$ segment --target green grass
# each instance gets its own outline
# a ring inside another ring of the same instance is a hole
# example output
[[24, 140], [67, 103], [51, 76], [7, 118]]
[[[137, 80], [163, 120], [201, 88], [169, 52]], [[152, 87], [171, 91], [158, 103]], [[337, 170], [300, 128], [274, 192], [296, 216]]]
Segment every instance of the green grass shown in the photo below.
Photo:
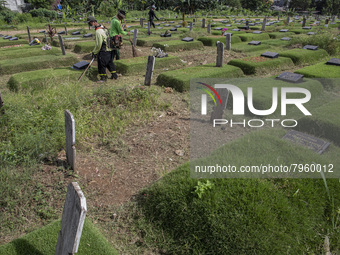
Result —
[[28, 44], [28, 40], [23, 40], [21, 39], [12, 41], [1, 39], [0, 40], [0, 47], [8, 46], [12, 45], [27, 44]]
[[285, 41], [278, 39], [269, 39], [271, 40], [267, 40], [261, 41], [262, 44], [267, 45], [273, 46], [275, 47], [286, 46], [290, 44], [290, 42], [289, 41]]
[[16, 50], [10, 51], [11, 50], [2, 52], [0, 56], [0, 60], [11, 59], [28, 57], [44, 55], [60, 55], [61, 50], [58, 48], [54, 48], [54, 47], [50, 50], [42, 50], [40, 45], [40, 47], [28, 48], [30, 49], [24, 48], [20, 51]]
[[315, 51], [311, 50], [299, 49], [291, 49], [293, 50], [288, 50], [280, 52], [279, 53], [281, 57], [286, 57], [291, 58], [295, 65], [309, 65], [320, 61], [321, 59], [325, 59], [328, 55], [328, 54], [325, 50], [321, 49], [319, 49]]
[[340, 73], [339, 66], [331, 65], [326, 64], [327, 60], [324, 62], [309, 66], [303, 68], [296, 71], [294, 72], [304, 75], [305, 77], [314, 78], [340, 78]]
[[339, 119], [340, 100], [338, 99], [323, 105], [312, 112], [312, 116], [307, 116], [299, 120], [300, 126], [299, 124], [299, 129], [312, 134], [326, 138], [333, 142], [339, 146], [340, 146], [340, 117]]
[[28, 49], [38, 48], [41, 49], [42, 45], [35, 45], [29, 46], [29, 44], [21, 44], [21, 46], [20, 47], [14, 46], [6, 46], [2, 48], [0, 48], [0, 51], [1, 53], [13, 51], [25, 49], [27, 50]]
[[12, 75], [7, 84], [8, 88], [13, 91], [26, 90], [33, 90], [46, 88], [50, 87], [48, 85], [50, 81], [57, 82], [57, 81], [74, 80], [80, 77], [81, 73], [85, 70], [79, 71], [69, 68], [53, 68], [51, 69], [47, 69], [25, 72], [18, 73]]
[[173, 40], [171, 41], [167, 41], [157, 42], [153, 43], [153, 47], [162, 49], [163, 50], [166, 52], [173, 52], [181, 50], [188, 50], [199, 49], [203, 49], [203, 43], [199, 41], [186, 42], [178, 40]]
[[[190, 163], [181, 166], [148, 188], [142, 191], [139, 204], [146, 218], [146, 224], [142, 229], [162, 232], [158, 238], [152, 238], [152, 233], [146, 232], [144, 236], [152, 243], [157, 242], [161, 248], [170, 254], [302, 254], [307, 253], [322, 254], [325, 234], [329, 236], [332, 248], [336, 252], [339, 248], [339, 225], [333, 227], [331, 219], [337, 216], [336, 211], [340, 205], [340, 195], [339, 183], [337, 179], [327, 181], [331, 195], [334, 199], [334, 206], [329, 199], [322, 179], [210, 179], [213, 187], [204, 192], [202, 198], [198, 197], [195, 191], [199, 181], [190, 177]], [[275, 165], [294, 163], [307, 163], [316, 162], [327, 164], [331, 162], [336, 165], [340, 163], [337, 155], [340, 150], [333, 145], [327, 153], [319, 155], [310, 150], [281, 139], [285, 132], [284, 130], [267, 130], [263, 132], [254, 132], [218, 149], [210, 158], [216, 162], [217, 156], [224, 159], [223, 164], [244, 165], [254, 165], [268, 163]], [[206, 179], [200, 179], [200, 183], [206, 183]]]
[[94, 49], [95, 45], [95, 41], [91, 41], [93, 40], [86, 42], [80, 42], [75, 44], [74, 47], [74, 52], [77, 53], [88, 53], [92, 51]]
[[254, 40], [259, 41], [263, 40], [267, 40], [270, 39], [269, 35], [265, 33], [260, 34], [246, 33], [248, 34], [236, 35], [240, 37], [242, 41], [248, 42]]
[[[146, 69], [147, 59], [147, 57], [138, 57], [134, 58], [126, 59], [119, 60], [114, 62], [117, 72], [126, 75], [136, 75], [141, 73], [145, 73]], [[167, 56], [169, 57], [161, 58], [155, 58], [155, 64], [154, 69], [168, 68], [176, 66], [182, 66], [182, 63], [178, 57], [172, 56]]]
[[245, 53], [258, 51], [262, 51], [264, 52], [270, 48], [272, 46], [264, 45], [249, 45], [247, 41], [246, 43], [241, 43], [234, 45], [232, 43], [231, 48], [231, 49], [236, 52], [243, 52]]
[[157, 85], [168, 87], [171, 87], [175, 89], [180, 92], [186, 91], [190, 89], [190, 79], [197, 78], [216, 78], [243, 77], [243, 72], [239, 68], [228, 65], [223, 65], [223, 67], [216, 67], [216, 64], [207, 64], [209, 65], [204, 65], [192, 67], [185, 68], [161, 73], [157, 78]]
[[[228, 64], [231, 65], [236, 66], [242, 69], [242, 71], [246, 74], [252, 74], [276, 70], [285, 70], [293, 67], [294, 65], [291, 59], [284, 57], [275, 58], [255, 57], [249, 57], [247, 58], [230, 60]], [[258, 47], [256, 46], [250, 46], [253, 47]]]
[[290, 32], [271, 32], [273, 33], [268, 33], [271, 39], [280, 39], [284, 37], [290, 37], [296, 33]]
[[137, 38], [137, 46], [147, 47], [151, 47], [152, 46], [154, 42], [160, 42], [166, 40], [164, 39], [171, 40], [178, 40], [178, 36], [172, 34], [172, 36], [167, 38], [161, 37], [153, 37], [143, 38], [141, 39]]
[[[19, 255], [23, 254], [48, 255], [55, 253], [56, 246], [58, 238], [58, 234], [61, 227], [60, 224], [60, 220], [53, 222], [24, 236], [14, 240], [6, 245], [0, 246], [0, 255]], [[82, 254], [99, 254], [104, 255], [109, 254], [113, 255], [118, 254], [117, 252], [109, 243], [96, 227], [89, 221], [91, 220], [86, 219], [84, 225], [77, 254], [81, 255]]]
[[68, 54], [64, 56], [60, 54], [61, 55], [47, 55], [37, 56], [22, 58], [17, 58], [12, 60], [10, 59], [0, 61], [0, 74], [10, 74], [27, 71], [43, 69], [57, 67], [72, 66], [76, 63], [80, 61], [73, 55]]
[[[216, 46], [217, 41], [219, 41], [225, 44], [226, 44], [226, 37], [224, 36], [220, 36], [222, 37], [201, 37], [197, 39], [197, 40], [202, 42], [205, 46]], [[241, 39], [237, 36], [232, 36], [231, 38], [231, 42], [232, 44], [241, 42]]]

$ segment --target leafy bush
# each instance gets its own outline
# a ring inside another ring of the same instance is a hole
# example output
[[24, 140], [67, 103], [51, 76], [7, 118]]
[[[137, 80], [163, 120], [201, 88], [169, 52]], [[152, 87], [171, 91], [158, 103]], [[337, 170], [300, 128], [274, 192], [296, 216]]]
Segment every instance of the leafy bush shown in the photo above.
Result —
[[45, 18], [50, 20], [57, 19], [57, 12], [55, 11], [50, 10], [43, 8], [38, 8], [40, 9], [35, 9], [30, 11], [30, 15], [31, 13], [32, 17], [36, 17]]
[[0, 11], [0, 20], [2, 20], [6, 22], [8, 24], [12, 24], [17, 22], [15, 22], [16, 18], [16, 14], [10, 10], [8, 9], [6, 10], [4, 10]]

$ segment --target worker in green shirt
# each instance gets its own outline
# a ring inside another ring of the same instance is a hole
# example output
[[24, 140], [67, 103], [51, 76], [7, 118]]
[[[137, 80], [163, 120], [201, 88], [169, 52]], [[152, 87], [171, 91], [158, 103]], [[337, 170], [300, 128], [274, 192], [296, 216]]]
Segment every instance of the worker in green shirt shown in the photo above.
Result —
[[116, 16], [112, 18], [111, 23], [110, 33], [110, 37], [113, 43], [112, 48], [113, 46], [113, 60], [115, 56], [117, 61], [118, 60], [120, 59], [120, 53], [119, 51], [120, 45], [122, 42], [122, 38], [117, 36], [121, 35], [119, 34], [126, 35], [130, 35], [130, 33], [123, 30], [121, 25], [121, 21], [125, 19], [125, 11], [121, 10], [119, 10]]
[[110, 40], [109, 33], [106, 27], [102, 26], [103, 25], [98, 24], [97, 20], [92, 16], [87, 18], [88, 25], [95, 27], [95, 47], [92, 52], [92, 57], [97, 57], [98, 67], [98, 71], [100, 78], [99, 82], [105, 82], [107, 79], [106, 69], [107, 67], [111, 74], [111, 79], [117, 79], [118, 77], [116, 71], [115, 66], [112, 60], [113, 56], [113, 50], [110, 46]]

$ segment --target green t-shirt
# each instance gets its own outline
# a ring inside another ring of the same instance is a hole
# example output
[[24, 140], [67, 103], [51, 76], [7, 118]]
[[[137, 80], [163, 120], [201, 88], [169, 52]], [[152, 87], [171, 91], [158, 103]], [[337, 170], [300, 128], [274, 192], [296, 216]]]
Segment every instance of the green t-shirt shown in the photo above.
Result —
[[111, 37], [113, 37], [120, 34], [125, 35], [128, 33], [126, 32], [122, 29], [120, 21], [115, 17], [113, 17], [111, 21], [110, 36]]

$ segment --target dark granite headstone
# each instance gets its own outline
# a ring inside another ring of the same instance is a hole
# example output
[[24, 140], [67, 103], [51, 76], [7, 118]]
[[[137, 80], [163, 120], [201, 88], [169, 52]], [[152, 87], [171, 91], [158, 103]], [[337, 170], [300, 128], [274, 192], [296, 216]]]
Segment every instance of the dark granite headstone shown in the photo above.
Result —
[[282, 29], [278, 32], [288, 32], [290, 30], [286, 29]]
[[308, 32], [307, 35], [315, 35], [317, 33], [315, 32]]
[[84, 34], [83, 37], [86, 38], [92, 37], [94, 35], [91, 33], [87, 33], [89, 34]]
[[170, 31], [177, 31], [177, 28], [171, 28]]
[[155, 23], [155, 26], [160, 26], [160, 23]]
[[240, 28], [240, 29], [249, 30], [249, 26], [243, 26], [241, 27]]
[[214, 28], [214, 30], [222, 30], [222, 28], [221, 27], [218, 27]]
[[289, 130], [283, 137], [283, 139], [286, 139], [306, 147], [314, 151], [319, 154], [321, 154], [329, 147], [330, 143], [308, 134], [293, 130]]
[[318, 46], [310, 45], [306, 45], [302, 48], [304, 49], [311, 50], [318, 50]]
[[171, 37], [171, 34], [169, 33], [165, 34], [162, 34], [159, 36], [164, 37]]
[[38, 32], [40, 33], [45, 33], [47, 31], [43, 30], [41, 31]]
[[80, 35], [82, 33], [80, 31], [76, 31], [71, 33], [73, 35]]
[[163, 27], [157, 27], [157, 29], [163, 29]]
[[278, 58], [279, 54], [274, 52], [266, 52], [262, 54], [261, 55], [261, 56], [269, 58]]
[[303, 81], [303, 75], [289, 72], [284, 72], [282, 73], [278, 76], [275, 78], [277, 79], [293, 83], [299, 83]]
[[63, 31], [59, 31], [61, 32], [58, 32], [58, 34], [65, 34], [67, 32]]
[[312, 28], [308, 26], [305, 27], [301, 28], [303, 29], [310, 30]]
[[182, 41], [189, 42], [193, 41], [194, 39], [190, 37], [186, 37], [182, 39]]
[[161, 24], [165, 24], [167, 22], [161, 22]]
[[73, 68], [79, 70], [84, 69], [90, 64], [86, 61], [81, 61], [73, 65]]
[[255, 26], [255, 23], [249, 23], [249, 26]]
[[12, 38], [12, 36], [6, 36], [2, 38], [6, 40]]
[[262, 43], [259, 41], [252, 41], [247, 44], [249, 45], [259, 45]]
[[13, 37], [8, 40], [10, 41], [18, 40], [18, 37]]
[[173, 27], [178, 28], [182, 27], [180, 26], [182, 25], [176, 25]]
[[173, 21], [169, 21], [169, 23], [176, 23]]
[[230, 24], [228, 24], [224, 26], [228, 27], [231, 27], [233, 25]]
[[254, 31], [253, 34], [262, 34], [262, 31]]
[[326, 63], [326, 64], [331, 65], [333, 65], [340, 66], [340, 59], [338, 58], [332, 58], [327, 62]]
[[240, 31], [240, 29], [232, 29], [232, 31]]
[[167, 27], [170, 27], [170, 24], [166, 24], [163, 26]]
[[290, 41], [292, 39], [289, 37], [284, 37], [282, 38], [281, 39], [281, 40], [286, 41]]

